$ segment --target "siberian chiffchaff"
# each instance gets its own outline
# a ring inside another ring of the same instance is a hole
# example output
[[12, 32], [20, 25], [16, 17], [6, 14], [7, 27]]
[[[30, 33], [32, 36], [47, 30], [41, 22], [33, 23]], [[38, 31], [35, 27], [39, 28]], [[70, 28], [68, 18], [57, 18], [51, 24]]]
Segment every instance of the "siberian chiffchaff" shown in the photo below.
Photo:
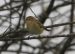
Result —
[[25, 22], [27, 27], [26, 28], [28, 32], [29, 30], [29, 33], [34, 34], [41, 34], [42, 33], [44, 29], [42, 23], [34, 17], [32, 16], [28, 16], [28, 18], [27, 16]]

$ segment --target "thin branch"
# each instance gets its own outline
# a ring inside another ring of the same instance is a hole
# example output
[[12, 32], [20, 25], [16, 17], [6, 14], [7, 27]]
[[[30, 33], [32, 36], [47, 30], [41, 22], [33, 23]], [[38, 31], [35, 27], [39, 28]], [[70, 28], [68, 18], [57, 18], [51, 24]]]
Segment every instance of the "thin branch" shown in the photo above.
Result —
[[75, 34], [69, 34], [65, 35], [58, 35], [46, 36], [39, 36], [35, 37], [37, 36], [27, 37], [23, 38], [25, 37], [21, 38], [22, 37], [18, 38], [10, 38], [6, 37], [4, 38], [0, 38], [0, 41], [4, 41], [17, 40], [26, 40], [35, 39], [39, 39], [48, 38], [52, 38], [65, 37], [71, 37], [69, 36], [75, 37]]

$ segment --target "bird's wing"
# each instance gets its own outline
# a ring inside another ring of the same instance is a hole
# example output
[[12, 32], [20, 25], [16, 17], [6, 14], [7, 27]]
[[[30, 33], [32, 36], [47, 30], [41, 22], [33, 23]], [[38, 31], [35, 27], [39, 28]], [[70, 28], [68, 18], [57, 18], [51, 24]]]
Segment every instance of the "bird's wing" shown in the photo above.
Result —
[[39, 24], [40, 28], [43, 28], [48, 31], [52, 31], [50, 30], [49, 30], [43, 26], [43, 24], [38, 20], [35, 21]]
[[39, 24], [39, 26], [42, 28], [44, 28], [42, 23], [38, 20], [35, 21]]

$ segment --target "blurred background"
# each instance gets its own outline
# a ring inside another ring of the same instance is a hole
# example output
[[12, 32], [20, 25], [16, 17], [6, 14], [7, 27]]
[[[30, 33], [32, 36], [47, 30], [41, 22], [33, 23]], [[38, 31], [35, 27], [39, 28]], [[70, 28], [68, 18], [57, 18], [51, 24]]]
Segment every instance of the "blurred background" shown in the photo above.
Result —
[[[75, 39], [74, 37], [75, 27], [74, 23], [75, 19], [75, 0], [0, 0], [0, 54], [75, 54]], [[33, 35], [30, 37], [28, 37], [29, 33], [25, 30], [24, 29], [25, 18], [29, 16], [33, 16], [39, 20], [46, 28], [52, 30], [50, 31], [44, 31], [42, 34], [43, 36], [41, 40], [42, 40], [41, 42], [39, 38], [38, 38]], [[52, 38], [53, 36], [57, 36], [53, 38]], [[35, 38], [30, 38], [33, 37]], [[64, 37], [61, 37], [62, 36]], [[66, 36], [68, 37], [65, 37]], [[43, 38], [44, 37], [46, 38]]]

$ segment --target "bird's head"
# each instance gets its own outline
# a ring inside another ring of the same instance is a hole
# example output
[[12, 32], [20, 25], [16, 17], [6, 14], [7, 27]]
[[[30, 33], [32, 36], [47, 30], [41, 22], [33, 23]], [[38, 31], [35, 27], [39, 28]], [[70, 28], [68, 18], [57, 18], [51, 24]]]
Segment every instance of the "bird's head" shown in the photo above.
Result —
[[36, 19], [32, 16], [28, 16], [27, 18], [26, 16], [26, 21], [32, 21]]

